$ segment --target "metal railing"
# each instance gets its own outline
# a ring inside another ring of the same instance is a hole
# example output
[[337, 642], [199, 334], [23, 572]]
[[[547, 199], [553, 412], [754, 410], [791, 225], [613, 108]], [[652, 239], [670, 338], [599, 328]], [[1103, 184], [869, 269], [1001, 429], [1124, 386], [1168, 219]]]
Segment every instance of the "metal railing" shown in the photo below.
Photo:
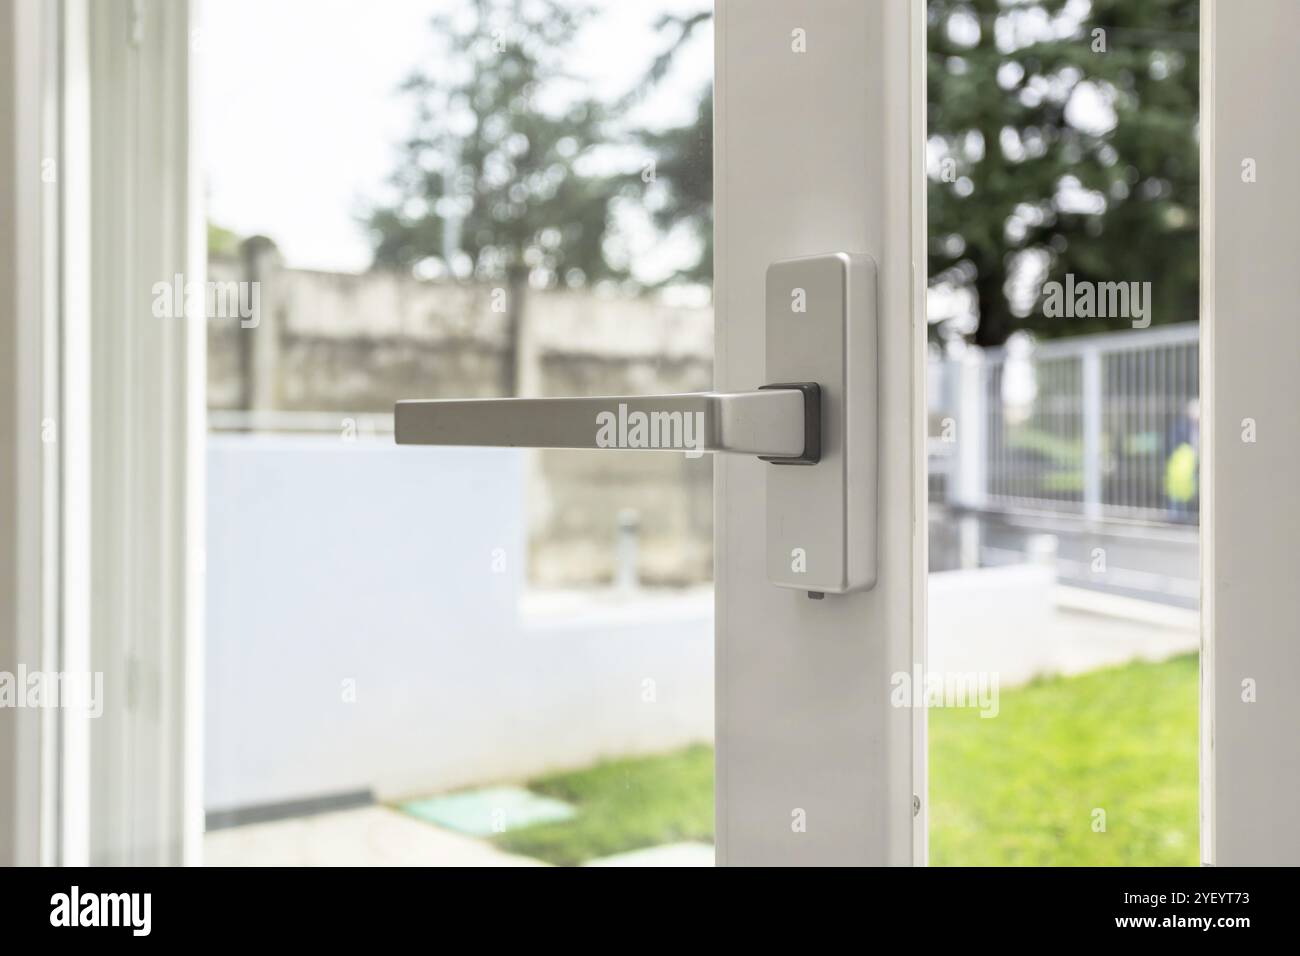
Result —
[[1197, 521], [1196, 461], [1199, 450], [1199, 406], [1198, 326], [1193, 323], [1050, 341], [1027, 349], [968, 350], [961, 358], [931, 358], [931, 498], [992, 511], [1069, 513], [1087, 517], [1187, 524]]

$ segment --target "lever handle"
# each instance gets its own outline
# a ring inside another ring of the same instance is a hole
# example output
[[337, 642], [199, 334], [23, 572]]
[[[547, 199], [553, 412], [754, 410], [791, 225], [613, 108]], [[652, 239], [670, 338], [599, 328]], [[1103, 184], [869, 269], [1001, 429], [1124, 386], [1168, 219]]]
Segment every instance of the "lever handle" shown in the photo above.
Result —
[[820, 389], [814, 382], [767, 386], [755, 391], [726, 393], [706, 392], [660, 395], [520, 399], [404, 400], [395, 405], [395, 435], [397, 444], [588, 449], [636, 449], [751, 454], [776, 463], [815, 464], [820, 458]]
[[[569, 398], [400, 401], [395, 406], [395, 438], [401, 444], [597, 449], [624, 448], [751, 454], [775, 464], [819, 467], [765, 469], [767, 526], [764, 562], [772, 584], [817, 595], [871, 588], [876, 580], [877, 436], [877, 299], [875, 262], [867, 255], [835, 252], [771, 262], [764, 277], [765, 378], [776, 383], [748, 392]], [[752, 332], [756, 321], [735, 327]]]

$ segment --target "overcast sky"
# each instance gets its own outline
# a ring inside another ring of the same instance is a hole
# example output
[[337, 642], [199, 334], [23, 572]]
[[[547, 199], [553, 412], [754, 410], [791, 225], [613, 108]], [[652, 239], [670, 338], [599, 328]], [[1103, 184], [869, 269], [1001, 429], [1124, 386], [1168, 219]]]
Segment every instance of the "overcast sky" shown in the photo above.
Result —
[[[202, 0], [195, 46], [199, 64], [201, 154], [210, 221], [244, 235], [261, 233], [274, 238], [291, 266], [339, 271], [361, 271], [370, 264], [370, 246], [356, 219], [368, 200], [378, 198], [398, 155], [397, 146], [411, 130], [411, 101], [396, 94], [399, 83], [429, 56], [434, 44], [428, 18], [452, 0]], [[594, 0], [600, 14], [582, 36], [569, 66], [578, 75], [590, 78], [593, 90], [615, 97], [632, 87], [667, 40], [652, 25], [664, 11], [691, 12], [709, 5], [707, 0]], [[711, 31], [703, 30], [682, 53], [673, 76], [641, 110], [637, 120], [655, 126], [686, 122], [712, 69]]]

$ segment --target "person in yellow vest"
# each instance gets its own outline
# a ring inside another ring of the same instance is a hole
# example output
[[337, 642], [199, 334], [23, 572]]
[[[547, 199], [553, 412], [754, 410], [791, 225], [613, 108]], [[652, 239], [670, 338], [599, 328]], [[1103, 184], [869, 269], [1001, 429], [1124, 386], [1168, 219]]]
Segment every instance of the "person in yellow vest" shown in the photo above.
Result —
[[1199, 420], [1199, 403], [1197, 399], [1191, 399], [1183, 415], [1176, 419], [1170, 431], [1168, 444], [1169, 450], [1165, 463], [1164, 492], [1168, 508], [1178, 514], [1187, 514], [1195, 511], [1198, 492]]

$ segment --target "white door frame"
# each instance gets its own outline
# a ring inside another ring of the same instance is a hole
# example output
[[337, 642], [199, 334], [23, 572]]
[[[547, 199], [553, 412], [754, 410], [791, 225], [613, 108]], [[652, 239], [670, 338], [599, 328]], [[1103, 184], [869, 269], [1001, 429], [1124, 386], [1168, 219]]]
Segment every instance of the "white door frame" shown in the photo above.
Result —
[[206, 249], [191, 120], [193, 17], [189, 0], [67, 0], [70, 29], [87, 29], [88, 207], [79, 211], [87, 235], [89, 295], [83, 314], [70, 313], [66, 321], [83, 337], [90, 387], [68, 416], [84, 417], [89, 538], [85, 632], [69, 639], [85, 641], [91, 668], [104, 673], [104, 713], [89, 727], [88, 845], [67, 851], [85, 853], [91, 863], [172, 864], [198, 861], [201, 847], [202, 595], [206, 377], [204, 316], [172, 301], [172, 315], [155, 315], [158, 289], [180, 276], [185, 284], [204, 282]]
[[715, 387], [726, 392], [761, 385], [764, 373], [764, 271], [775, 260], [832, 252], [867, 253], [877, 262], [879, 293], [879, 575], [873, 590], [816, 599], [767, 584], [764, 553], [765, 462], [722, 455], [715, 461], [717, 840], [719, 864], [923, 864], [926, 858], [925, 709], [891, 707], [891, 676], [923, 667], [926, 563], [925, 354], [924, 6], [920, 1], [864, 3], [860, 0], [717, 0], [715, 112], [716, 326]]
[[0, 725], [0, 863], [153, 864], [197, 861], [202, 829], [200, 776], [204, 386], [204, 320], [153, 315], [154, 285], [178, 274], [202, 282], [205, 251], [190, 128], [190, 3], [164, 0], [0, 0], [0, 45], [0, 231], [0, 443], [11, 450], [0, 473], [0, 669], [102, 677], [101, 716], [72, 707], [4, 708]]
[[1249, 5], [1202, 0], [1201, 25], [1202, 314], [1201, 323], [1202, 488], [1201, 539], [1202, 567], [1202, 860], [1213, 865], [1300, 865], [1300, 693], [1300, 590], [1296, 581], [1300, 533], [1300, 323], [1297, 319], [1300, 195], [1294, 160], [1300, 153], [1300, 128], [1291, 120], [1300, 69], [1295, 43], [1300, 31], [1300, 5], [1291, 0], [1254, 0]]
[[[0, 862], [180, 862], [196, 859], [200, 834], [202, 332], [186, 323], [158, 326], [149, 314], [149, 283], [177, 270], [203, 279], [188, 105], [190, 32], [189, 4], [64, 0], [69, 24], [100, 19], [87, 52], [93, 81], [78, 87], [71, 71], [63, 125], [53, 135], [75, 151], [95, 136], [105, 167], [61, 161], [63, 207], [30, 187], [50, 149], [48, 83], [32, 40], [50, 29], [39, 0], [0, 0], [0, 434], [16, 453], [0, 474], [0, 668], [19, 660], [65, 667], [86, 654], [94, 668], [156, 682], [148, 713], [126, 706], [138, 732], [129, 766], [95, 772], [88, 758], [65, 755], [61, 778], [75, 782], [77, 759], [85, 759], [78, 811], [85, 819], [54, 831], [49, 715], [21, 711], [0, 715]], [[717, 463], [717, 826], [720, 863], [925, 863], [925, 710], [890, 707], [890, 676], [923, 667], [926, 576], [924, 382], [924, 16], [922, 2], [717, 0], [717, 387], [748, 390], [764, 373], [762, 273], [770, 261], [831, 250], [871, 254], [880, 269], [880, 579], [872, 591], [812, 600], [767, 584], [762, 558], [765, 463], [720, 457]], [[1299, 667], [1296, 263], [1300, 187], [1290, 172], [1300, 133], [1284, 121], [1300, 68], [1289, 41], [1300, 31], [1300, 12], [1289, 0], [1255, 0], [1249, 17], [1221, 15], [1216, 0], [1203, 0], [1203, 836], [1205, 862], [1298, 862], [1300, 697], [1289, 691]], [[100, 530], [94, 550], [49, 512], [71, 513], [53, 477], [62, 469], [38, 448], [44, 419], [56, 417], [63, 476], [64, 496], [79, 497]], [[137, 189], [129, 236], [106, 195], [113, 183]], [[157, 97], [137, 110], [117, 111], [99, 98], [128, 92]], [[90, 365], [93, 396], [60, 384], [60, 374]], [[52, 285], [49, 241], [62, 220], [62, 285]], [[62, 297], [64, 346], [50, 340], [50, 313]], [[1256, 441], [1241, 441], [1243, 418], [1256, 421]], [[1242, 160], [1255, 160], [1256, 181], [1242, 181]], [[1255, 701], [1242, 700], [1242, 680], [1255, 680]], [[127, 843], [94, 837], [122, 826]], [[792, 31], [802, 30], [806, 53], [792, 50]], [[116, 525], [107, 516], [120, 507], [132, 516]], [[127, 564], [116, 578], [105, 577], [110, 562]]]
[[[58, 642], [60, 425], [58, 351], [58, 157], [57, 6], [35, 0], [0, 0], [0, 217], [0, 667], [16, 684], [20, 671], [50, 673], [61, 668]], [[56, 823], [58, 712], [47, 708], [7, 707], [0, 711], [0, 865], [31, 865], [54, 862], [57, 851]]]

